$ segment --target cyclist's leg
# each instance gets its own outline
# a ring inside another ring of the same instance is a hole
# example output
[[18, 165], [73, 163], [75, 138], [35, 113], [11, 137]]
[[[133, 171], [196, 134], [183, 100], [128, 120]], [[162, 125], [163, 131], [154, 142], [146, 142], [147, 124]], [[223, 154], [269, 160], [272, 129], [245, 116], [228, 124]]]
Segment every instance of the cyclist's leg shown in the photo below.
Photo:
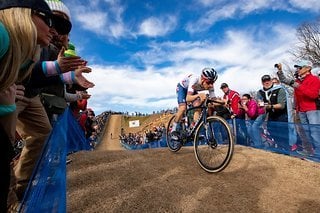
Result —
[[171, 132], [176, 131], [176, 128], [177, 124], [181, 119], [183, 115], [186, 110], [187, 107], [186, 102], [187, 89], [183, 88], [180, 84], [178, 84], [176, 90], [178, 106], [178, 110], [174, 119], [174, 120]]
[[[193, 118], [193, 122], [199, 121], [198, 120], [200, 117], [201, 109], [195, 109], [194, 112]], [[200, 99], [198, 98], [196, 99], [192, 102], [193, 107], [196, 107], [201, 105], [202, 104]]]

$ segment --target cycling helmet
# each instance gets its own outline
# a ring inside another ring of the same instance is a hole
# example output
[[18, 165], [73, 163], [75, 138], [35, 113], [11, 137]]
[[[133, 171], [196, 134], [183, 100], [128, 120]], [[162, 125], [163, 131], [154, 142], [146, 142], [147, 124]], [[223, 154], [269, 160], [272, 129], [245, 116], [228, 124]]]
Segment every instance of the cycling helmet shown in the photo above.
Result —
[[210, 81], [216, 82], [214, 81], [216, 81], [218, 77], [217, 72], [213, 69], [215, 68], [204, 68], [202, 71], [202, 77]]

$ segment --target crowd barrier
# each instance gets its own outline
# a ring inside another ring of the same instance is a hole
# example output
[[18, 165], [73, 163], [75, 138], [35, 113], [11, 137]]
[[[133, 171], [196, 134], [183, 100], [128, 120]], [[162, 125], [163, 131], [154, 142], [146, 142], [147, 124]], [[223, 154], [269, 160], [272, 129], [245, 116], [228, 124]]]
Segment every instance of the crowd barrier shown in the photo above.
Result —
[[[233, 122], [229, 121], [231, 127], [235, 130], [234, 132], [236, 136], [236, 144], [253, 147], [255, 148], [287, 155], [313, 161], [320, 162], [320, 125], [304, 125], [295, 123], [277, 122], [270, 122], [272, 121], [262, 123], [259, 129], [254, 129], [250, 132], [247, 127], [251, 127], [252, 123], [242, 120], [237, 119], [235, 123], [236, 128], [233, 128]], [[129, 150], [146, 149], [150, 148], [167, 147], [165, 133], [160, 140], [149, 142], [144, 144], [130, 145], [120, 141], [123, 147]], [[259, 141], [252, 139], [252, 134], [258, 134]], [[193, 142], [188, 142], [185, 146], [191, 146]], [[316, 139], [315, 141], [310, 138], [310, 134]]]
[[66, 212], [66, 157], [68, 153], [75, 152], [81, 150], [90, 150], [90, 145], [86, 139], [83, 131], [68, 107], [63, 114], [59, 118], [48, 138], [46, 142], [39, 160], [35, 168], [30, 182], [23, 199], [19, 212], [57, 212], [62, 213]]
[[137, 150], [144, 149], [155, 148], [166, 147], [166, 141], [165, 136], [162, 136], [162, 138], [158, 140], [152, 141], [142, 144], [128, 144], [120, 140], [121, 145], [126, 149], [131, 150]]

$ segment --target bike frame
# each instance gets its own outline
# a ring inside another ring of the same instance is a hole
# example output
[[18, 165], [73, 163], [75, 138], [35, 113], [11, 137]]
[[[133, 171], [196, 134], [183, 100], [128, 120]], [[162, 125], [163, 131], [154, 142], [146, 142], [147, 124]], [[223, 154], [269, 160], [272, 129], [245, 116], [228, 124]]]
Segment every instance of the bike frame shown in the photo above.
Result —
[[[186, 128], [187, 133], [187, 137], [190, 138], [193, 134], [194, 136], [195, 131], [198, 127], [202, 120], [205, 124], [207, 122], [207, 118], [208, 104], [208, 98], [206, 98], [206, 100], [199, 106], [195, 106], [187, 107], [186, 111], [184, 115], [186, 118], [187, 116], [188, 128]], [[196, 122], [193, 128], [191, 130], [190, 127], [190, 121], [188, 116], [189, 112], [196, 110], [197, 109], [201, 109], [201, 113], [199, 118]]]

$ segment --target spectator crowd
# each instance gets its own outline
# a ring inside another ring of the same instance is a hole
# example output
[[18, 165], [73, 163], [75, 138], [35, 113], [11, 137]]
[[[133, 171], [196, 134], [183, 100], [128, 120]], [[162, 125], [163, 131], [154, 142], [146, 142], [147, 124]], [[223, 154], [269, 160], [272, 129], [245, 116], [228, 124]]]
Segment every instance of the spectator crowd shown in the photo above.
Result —
[[134, 133], [129, 133], [127, 134], [123, 132], [119, 137], [120, 141], [123, 143], [130, 145], [134, 145], [145, 144], [151, 142], [157, 141], [162, 139], [164, 135], [165, 131], [165, 125], [161, 124], [163, 125], [158, 126], [154, 126], [150, 129], [148, 129], [141, 133], [142, 132]]
[[94, 87], [93, 83], [87, 80], [81, 73], [91, 73], [91, 68], [87, 66], [88, 62], [76, 54], [75, 47], [69, 40], [69, 34], [72, 28], [70, 10], [60, 0], [36, 0], [24, 1], [12, 0], [0, 2], [0, 60], [1, 65], [0, 84], [0, 125], [1, 141], [0, 145], [1, 155], [1, 174], [2, 178], [0, 189], [0, 212], [17, 212], [19, 208], [36, 163], [40, 155], [46, 140], [60, 115], [69, 107], [82, 128], [86, 138], [90, 138], [95, 132], [93, 123], [94, 112], [87, 108], [87, 101], [90, 97], [86, 89]]

